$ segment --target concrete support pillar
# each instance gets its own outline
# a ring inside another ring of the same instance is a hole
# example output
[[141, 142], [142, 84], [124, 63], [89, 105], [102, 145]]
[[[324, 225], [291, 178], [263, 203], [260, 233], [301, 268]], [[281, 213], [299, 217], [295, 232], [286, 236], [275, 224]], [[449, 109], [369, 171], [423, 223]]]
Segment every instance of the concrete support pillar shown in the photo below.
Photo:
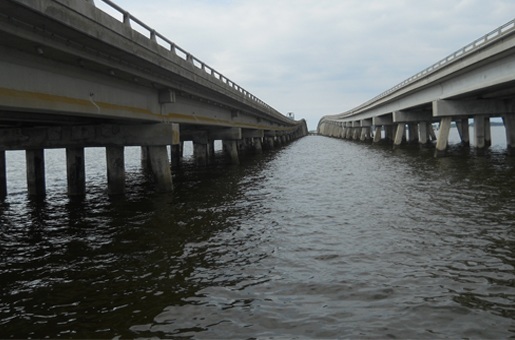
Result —
[[418, 124], [419, 144], [422, 144], [420, 145], [427, 144], [429, 141], [429, 127], [430, 123], [426, 122], [421, 122]]
[[45, 172], [44, 149], [32, 149], [30, 150], [26, 150], [26, 166], [27, 180], [28, 194], [31, 196], [38, 196], [45, 195], [46, 191]]
[[485, 145], [486, 147], [490, 147], [492, 145], [491, 136], [491, 130], [490, 117], [485, 117]]
[[406, 124], [404, 123], [400, 123], [398, 124], [397, 124], [395, 133], [394, 142], [394, 147], [397, 147], [401, 145], [404, 137], [406, 128]]
[[27, 182], [28, 194], [31, 196], [41, 196], [45, 195], [46, 191], [45, 176], [45, 172], [44, 149], [31, 149], [26, 151], [26, 168]]
[[148, 146], [141, 146], [141, 166], [143, 171], [146, 172], [150, 172], [150, 163], [148, 153]]
[[444, 156], [447, 148], [449, 134], [452, 120], [452, 117], [443, 117], [440, 122], [440, 126], [439, 135], [437, 141], [435, 153], [435, 157], [439, 157]]
[[161, 192], [169, 192], [173, 189], [171, 169], [169, 161], [168, 156], [167, 146], [163, 145], [164, 146], [148, 146], [148, 156], [150, 165], [150, 169], [152, 173], [156, 188], [156, 191]]
[[206, 143], [202, 143], [198, 141], [193, 141], [193, 154], [196, 166], [197, 165], [203, 166], [207, 165], [208, 153], [208, 144]]
[[353, 140], [358, 140], [360, 138], [361, 132], [361, 128], [359, 127], [354, 127], [353, 130], [354, 130], [353, 133]]
[[263, 142], [263, 148], [269, 150], [270, 150], [274, 148], [273, 137], [264, 137]]
[[360, 140], [363, 141], [367, 140], [367, 139], [369, 136], [369, 128], [367, 127], [362, 127], [361, 129], [361, 133]]
[[508, 154], [511, 156], [515, 156], [515, 114], [508, 114], [504, 116], [503, 115], [503, 120], [505, 128], [506, 134], [506, 141]]
[[170, 158], [172, 166], [173, 167], [178, 165], [180, 161], [180, 160], [183, 156], [182, 150], [183, 142], [181, 142], [180, 137], [180, 124], [176, 124], [174, 123], [170, 125], [172, 125], [172, 143], [170, 147]]
[[418, 142], [419, 140], [418, 128], [418, 124], [414, 123], [408, 123], [408, 143], [413, 144]]
[[461, 143], [466, 146], [470, 145], [469, 126], [468, 118], [464, 118], [456, 122], [456, 124], [459, 135], [460, 135]]
[[232, 164], [239, 164], [238, 143], [236, 140], [223, 140], [223, 147], [225, 154], [229, 156]]
[[260, 138], [254, 138], [253, 140], [254, 150], [256, 154], [262, 154], [263, 152], [262, 139]]
[[66, 148], [67, 171], [67, 175], [68, 195], [73, 196], [85, 195], [85, 165], [84, 148], [80, 147], [76, 147], [72, 148]]
[[475, 140], [475, 144], [478, 149], [482, 149], [486, 147], [485, 138], [485, 119], [486, 117], [482, 115], [478, 115], [474, 117], [474, 124]]
[[117, 195], [125, 193], [125, 171], [124, 150], [124, 146], [107, 146], [106, 149], [107, 180], [108, 184], [108, 195]]
[[382, 126], [376, 126], [375, 129], [374, 137], [373, 142], [376, 143], [381, 141], [382, 135], [381, 137], [382, 131]]
[[205, 131], [197, 131], [192, 135], [193, 151], [194, 161], [197, 166], [203, 166], [207, 165], [208, 161], [208, 151], [209, 153], [208, 146], [209, 142], [208, 135]]
[[4, 199], [7, 195], [7, 188], [6, 169], [6, 154], [4, 150], [0, 150], [0, 199]]

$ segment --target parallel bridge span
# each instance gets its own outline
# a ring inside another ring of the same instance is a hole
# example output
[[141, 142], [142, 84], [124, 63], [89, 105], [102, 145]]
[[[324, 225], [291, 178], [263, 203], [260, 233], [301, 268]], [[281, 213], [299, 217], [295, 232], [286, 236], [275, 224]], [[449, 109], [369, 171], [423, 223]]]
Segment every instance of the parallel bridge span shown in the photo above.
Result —
[[[481, 149], [490, 145], [490, 117], [502, 117], [506, 130], [508, 152], [513, 155], [515, 150], [515, 21], [514, 19], [455, 52], [438, 62], [372, 99], [353, 109], [339, 114], [325, 116], [319, 121], [318, 134], [339, 138], [380, 141], [387, 140], [396, 147], [405, 142], [416, 142], [427, 144], [436, 139], [435, 157], [445, 154], [451, 123], [455, 120], [463, 144], [469, 144], [469, 119], [474, 118], [475, 146]], [[438, 136], [434, 133], [432, 126], [435, 122], [440, 124]]]
[[123, 19], [118, 20], [95, 6], [94, 0], [2, 0], [0, 4], [0, 197], [6, 196], [5, 150], [26, 150], [28, 189], [30, 195], [39, 195], [45, 192], [44, 148], [66, 148], [68, 176], [68, 194], [84, 194], [84, 148], [96, 146], [106, 147], [109, 193], [118, 194], [124, 192], [124, 146], [141, 146], [143, 158], [155, 177], [157, 190], [170, 191], [172, 187], [167, 145], [171, 147], [173, 161], [180, 153], [180, 144], [186, 140], [193, 141], [195, 159], [200, 164], [207, 162], [209, 154], [214, 150], [214, 140], [223, 140], [224, 148], [235, 163], [241, 153], [250, 149], [256, 152], [307, 134], [306, 122], [293, 120], [283, 115], [236, 83], [177, 45], [111, 1], [99, 0], [118, 12]]

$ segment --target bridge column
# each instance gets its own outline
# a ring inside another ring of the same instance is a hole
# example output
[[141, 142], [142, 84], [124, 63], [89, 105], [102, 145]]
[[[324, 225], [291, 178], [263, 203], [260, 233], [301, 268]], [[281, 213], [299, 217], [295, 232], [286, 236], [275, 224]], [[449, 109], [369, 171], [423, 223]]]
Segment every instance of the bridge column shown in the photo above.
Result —
[[442, 117], [440, 123], [440, 128], [439, 135], [437, 141], [435, 153], [435, 157], [439, 157], [444, 156], [447, 148], [449, 134], [452, 120], [452, 117]]
[[406, 125], [405, 123], [398, 123], [396, 127], [395, 135], [394, 140], [394, 144], [393, 142], [394, 148], [395, 148], [401, 145], [404, 138], [405, 137]]
[[117, 195], [125, 193], [125, 171], [124, 150], [124, 146], [107, 146], [106, 149], [107, 180], [108, 184], [108, 195]]
[[66, 148], [67, 174], [68, 195], [73, 196], [79, 196], [85, 194], [85, 166], [84, 147], [72, 147], [70, 148]]
[[7, 195], [7, 190], [6, 171], [6, 155], [5, 150], [0, 150], [0, 199], [4, 199]]
[[491, 138], [491, 126], [490, 117], [487, 116], [485, 119], [485, 145], [488, 147], [490, 147], [492, 143]]
[[382, 126], [376, 126], [375, 129], [373, 140], [374, 143], [377, 143], [381, 141], [382, 137]]
[[480, 149], [484, 149], [487, 145], [486, 140], [486, 121], [487, 117], [483, 115], [476, 115], [474, 118], [474, 122], [475, 142], [476, 148]]
[[208, 155], [208, 141], [206, 132], [198, 132], [193, 135], [193, 152], [194, 160], [196, 165], [203, 166], [207, 165]]
[[254, 150], [256, 154], [262, 154], [263, 152], [262, 139], [260, 138], [254, 138], [253, 140]]
[[229, 156], [232, 164], [239, 164], [238, 143], [236, 140], [223, 140], [223, 149], [225, 153], [225, 154]]
[[427, 126], [431, 123], [425, 122], [421, 122], [418, 124], [419, 144], [423, 145], [428, 143], [429, 141], [429, 126]]
[[168, 151], [166, 145], [148, 146], [148, 155], [150, 167], [156, 187], [156, 191], [161, 192], [170, 192], [173, 188], [171, 170], [170, 163], [168, 157]]
[[45, 178], [45, 172], [44, 149], [30, 149], [26, 151], [26, 164], [27, 182], [28, 194], [31, 196], [41, 196], [45, 195], [46, 191]]
[[507, 114], [502, 117], [503, 119], [504, 124], [506, 133], [506, 141], [508, 154], [511, 156], [515, 156], [515, 114]]
[[469, 128], [469, 124], [468, 117], [465, 117], [460, 120], [456, 121], [456, 124], [459, 135], [460, 135], [461, 143], [466, 146], [470, 145]]
[[178, 124], [173, 123], [172, 126], [172, 143], [170, 147], [170, 151], [171, 155], [170, 156], [172, 167], [172, 168], [178, 165], [183, 155], [182, 150], [182, 144], [180, 138], [180, 125]]

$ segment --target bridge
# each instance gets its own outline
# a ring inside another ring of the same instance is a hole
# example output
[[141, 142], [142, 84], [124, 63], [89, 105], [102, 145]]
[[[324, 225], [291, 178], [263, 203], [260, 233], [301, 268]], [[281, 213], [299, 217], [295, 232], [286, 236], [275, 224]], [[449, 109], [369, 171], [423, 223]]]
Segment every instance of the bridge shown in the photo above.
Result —
[[[463, 144], [470, 145], [469, 126], [469, 118], [474, 120], [474, 143], [477, 148], [486, 148], [491, 142], [490, 117], [502, 117], [506, 131], [508, 153], [515, 154], [515, 19], [485, 35], [383, 93], [357, 107], [343, 113], [325, 116], [320, 120], [317, 131], [319, 134], [332, 137], [375, 142], [386, 141], [397, 147], [406, 142], [428, 144], [436, 140], [435, 157], [444, 155], [447, 147], [450, 128], [454, 120]], [[438, 137], [434, 132], [433, 123], [439, 123]]]
[[172, 191], [171, 165], [181, 154], [181, 142], [193, 141], [195, 162], [204, 165], [214, 151], [214, 140], [222, 140], [225, 151], [236, 164], [243, 152], [260, 152], [308, 134], [305, 120], [296, 121], [283, 115], [239, 85], [171, 41], [111, 1], [101, 0], [120, 16], [116, 18], [96, 7], [93, 0], [1, 0], [0, 8], [0, 198], [7, 195], [5, 150], [25, 150], [27, 165], [27, 186], [29, 195], [45, 195], [45, 169], [44, 150], [50, 148], [66, 148], [68, 195], [81, 195], [85, 193], [84, 147], [106, 147], [109, 194], [119, 194], [125, 191], [124, 146], [141, 146], [143, 162], [153, 174], [157, 191]]

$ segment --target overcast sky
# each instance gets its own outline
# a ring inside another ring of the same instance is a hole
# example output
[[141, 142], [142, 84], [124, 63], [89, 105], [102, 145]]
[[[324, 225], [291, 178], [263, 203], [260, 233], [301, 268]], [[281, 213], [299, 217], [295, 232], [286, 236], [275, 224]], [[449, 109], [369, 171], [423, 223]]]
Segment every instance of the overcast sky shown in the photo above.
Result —
[[247, 90], [284, 114], [294, 112], [296, 119], [306, 118], [310, 130], [315, 129], [321, 116], [347, 111], [395, 85], [501, 25], [515, 18], [515, 0], [237, 0], [114, 0], [118, 5]]

